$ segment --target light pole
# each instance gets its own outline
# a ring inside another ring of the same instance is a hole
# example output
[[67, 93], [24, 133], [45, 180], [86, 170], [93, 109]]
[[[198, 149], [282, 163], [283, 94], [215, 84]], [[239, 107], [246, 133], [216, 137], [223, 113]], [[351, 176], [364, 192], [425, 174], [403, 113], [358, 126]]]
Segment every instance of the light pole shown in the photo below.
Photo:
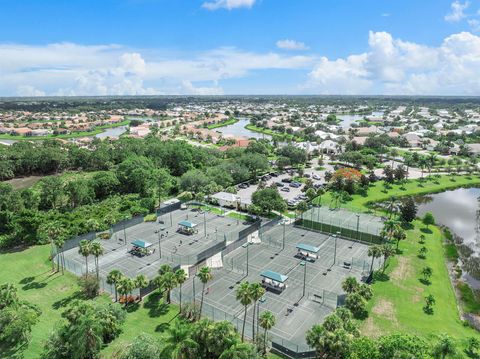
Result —
[[193, 291], [193, 304], [195, 307], [195, 280], [196, 274], [194, 274], [192, 279]]
[[286, 223], [284, 222], [286, 222], [284, 219], [283, 224], [283, 234], [282, 247], [282, 251], [285, 247], [285, 243], [286, 229]]
[[128, 244], [127, 243], [126, 228], [125, 222], [127, 218], [124, 218], [123, 223], [124, 240], [124, 245]]
[[304, 269], [303, 287], [303, 291], [302, 298], [305, 296], [306, 282], [307, 263], [307, 261], [303, 261]]
[[247, 255], [246, 257], [247, 269], [246, 274], [248, 277], [249, 273], [249, 243], [247, 238], [247, 248], [246, 246], [247, 253], [246, 251]]
[[159, 258], [162, 258], [161, 245], [161, 239], [163, 236], [164, 235], [159, 232], [158, 234], [159, 234], [158, 238], [159, 244]]
[[203, 212], [204, 218], [204, 234], [206, 238], [207, 235], [206, 220], [206, 213], [205, 211]]

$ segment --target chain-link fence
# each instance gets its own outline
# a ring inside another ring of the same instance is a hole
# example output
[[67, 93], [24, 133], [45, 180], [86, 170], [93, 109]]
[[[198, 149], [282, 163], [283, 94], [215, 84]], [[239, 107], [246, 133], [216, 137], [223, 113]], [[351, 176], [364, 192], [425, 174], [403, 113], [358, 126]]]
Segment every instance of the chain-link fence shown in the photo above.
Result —
[[341, 209], [332, 210], [326, 207], [313, 207], [303, 213], [297, 219], [296, 224], [308, 229], [327, 233], [338, 234], [343, 237], [367, 243], [371, 243], [378, 244], [382, 243], [382, 239], [381, 232], [383, 228], [383, 223], [382, 218], [362, 213], [356, 213]]
[[[314, 352], [311, 347], [305, 344], [300, 344], [292, 342], [272, 332], [268, 333], [268, 338], [273, 348], [280, 352], [295, 358], [314, 358]], [[243, 327], [243, 309], [236, 313], [229, 313], [204, 301], [202, 305], [202, 311], [201, 315], [215, 321], [229, 321], [236, 329], [241, 334]], [[244, 332], [245, 337], [249, 338], [253, 338], [252, 321], [247, 319], [245, 323]], [[180, 303], [180, 291], [176, 289], [171, 292], [171, 300], [176, 303]], [[182, 303], [193, 303], [194, 300], [193, 296], [187, 293], [182, 293]], [[196, 302], [199, 306], [200, 302], [197, 297]]]

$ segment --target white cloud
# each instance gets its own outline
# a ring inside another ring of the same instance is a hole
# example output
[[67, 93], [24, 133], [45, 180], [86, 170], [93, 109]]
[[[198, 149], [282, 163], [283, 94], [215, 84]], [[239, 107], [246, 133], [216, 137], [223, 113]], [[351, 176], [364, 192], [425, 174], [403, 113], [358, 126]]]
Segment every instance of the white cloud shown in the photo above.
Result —
[[466, 17], [465, 10], [469, 7], [470, 3], [467, 1], [464, 3], [459, 2], [461, 1], [455, 0], [451, 5], [451, 12], [447, 14], [444, 18], [446, 21], [451, 22], [457, 22], [465, 18]]
[[388, 32], [370, 32], [368, 41], [369, 47], [368, 52], [350, 55], [345, 58], [331, 60], [324, 57], [318, 62], [310, 73], [308, 81], [302, 89], [312, 92], [330, 94], [414, 94], [437, 95], [480, 95], [480, 79], [478, 75], [480, 71], [480, 37], [468, 32], [463, 32], [449, 36], [437, 47], [430, 47], [393, 38]]
[[276, 42], [276, 46], [281, 49], [288, 50], [305, 50], [310, 49], [303, 42], [299, 42], [294, 40], [287, 39], [283, 39]]
[[222, 8], [224, 8], [230, 10], [237, 8], [250, 8], [255, 4], [256, 0], [215, 0], [211, 1], [203, 2], [202, 7], [207, 9], [210, 10], [216, 10]]
[[476, 19], [471, 19], [467, 21], [468, 24], [472, 30], [472, 31], [476, 32], [480, 32], [480, 20]]
[[[117, 45], [87, 46], [69, 43], [60, 43], [41, 46], [6, 44], [0, 46], [0, 96], [29, 95], [130, 95], [165, 94], [221, 94], [223, 90], [218, 82], [224, 80], [248, 76], [253, 71], [272, 69], [310, 69], [314, 62], [314, 58], [307, 56], [290, 56], [273, 52], [265, 53], [255, 53], [229, 47], [215, 49], [198, 53], [181, 53], [155, 52], [151, 50], [134, 50]], [[213, 87], [202, 87], [197, 84], [213, 82]]]

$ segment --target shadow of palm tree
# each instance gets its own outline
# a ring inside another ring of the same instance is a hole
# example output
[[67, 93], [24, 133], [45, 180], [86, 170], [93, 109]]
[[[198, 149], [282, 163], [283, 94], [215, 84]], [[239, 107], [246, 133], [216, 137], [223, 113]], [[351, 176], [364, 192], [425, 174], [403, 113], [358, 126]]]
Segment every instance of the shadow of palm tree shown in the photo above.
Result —
[[164, 322], [166, 323], [161, 323], [155, 328], [155, 332], [164, 332], [169, 329], [170, 325], [170, 323]]
[[163, 300], [163, 293], [156, 291], [147, 296], [147, 297], [144, 301], [144, 305], [143, 303], [144, 308], [148, 309], [148, 315], [151, 317], [158, 317], [167, 313], [168, 311], [168, 304], [166, 304]]
[[71, 303], [73, 301], [79, 299], [85, 299], [85, 297], [82, 292], [78, 291], [67, 297], [61, 299], [57, 301], [52, 304], [52, 307], [57, 310], [61, 308], [65, 307]]

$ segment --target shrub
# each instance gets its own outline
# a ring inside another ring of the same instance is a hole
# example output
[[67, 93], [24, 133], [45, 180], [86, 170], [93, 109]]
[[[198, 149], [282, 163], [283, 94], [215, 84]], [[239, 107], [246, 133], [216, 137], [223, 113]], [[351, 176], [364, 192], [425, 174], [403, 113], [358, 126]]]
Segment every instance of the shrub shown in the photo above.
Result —
[[144, 222], [154, 222], [158, 219], [157, 218], [156, 214], [152, 213], [153, 214], [149, 214], [144, 217]]
[[88, 274], [87, 276], [83, 276], [78, 279], [78, 283], [80, 287], [82, 292], [86, 298], [95, 298], [99, 293], [99, 282], [95, 274]]

